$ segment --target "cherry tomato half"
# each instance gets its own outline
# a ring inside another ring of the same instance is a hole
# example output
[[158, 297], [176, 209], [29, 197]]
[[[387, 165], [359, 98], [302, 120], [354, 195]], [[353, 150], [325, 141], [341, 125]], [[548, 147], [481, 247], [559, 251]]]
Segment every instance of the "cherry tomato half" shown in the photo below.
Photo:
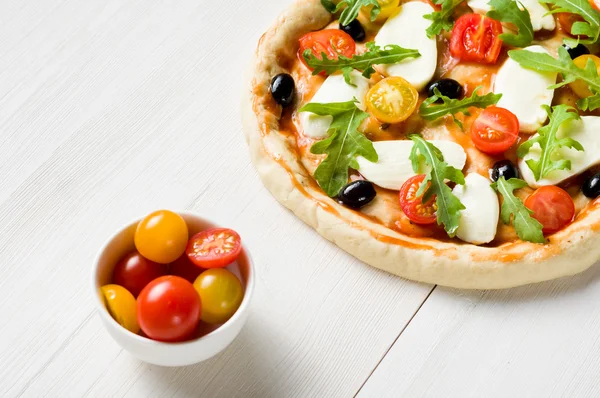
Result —
[[113, 282], [118, 285], [122, 286], [132, 293], [134, 297], [137, 297], [143, 288], [151, 281], [159, 277], [167, 274], [167, 267], [166, 265], [153, 262], [143, 257], [136, 251], [127, 255], [118, 262], [113, 272]]
[[526, 199], [525, 206], [533, 211], [533, 217], [542, 224], [544, 233], [553, 233], [559, 231], [573, 221], [575, 213], [575, 208], [574, 203], [570, 195], [564, 190], [555, 186], [545, 186], [538, 189]]
[[199, 322], [201, 313], [201, 299], [191, 283], [181, 277], [173, 276], [163, 276], [153, 281], [146, 286], [139, 295], [137, 304], [138, 322], [143, 332], [151, 339], [168, 342], [181, 341], [192, 335]]
[[311, 50], [314, 55], [321, 60], [323, 52], [329, 59], [337, 59], [339, 54], [344, 56], [350, 58], [355, 54], [356, 48], [355, 42], [349, 34], [337, 29], [327, 29], [306, 34], [299, 39], [300, 46], [298, 56], [302, 63], [308, 68], [312, 70], [306, 63], [302, 55], [307, 50]]
[[517, 142], [519, 131], [519, 122], [516, 116], [507, 109], [494, 106], [489, 106], [480, 114], [471, 127], [471, 137], [474, 144], [479, 150], [485, 153], [493, 155], [503, 153]]
[[493, 64], [497, 61], [502, 45], [502, 40], [498, 37], [502, 32], [502, 26], [500, 22], [478, 14], [465, 14], [457, 20], [451, 34], [450, 49], [452, 56], [466, 62], [473, 62]]
[[[381, 22], [387, 19], [398, 10], [400, 9], [400, 0], [378, 0], [380, 7], [380, 11], [375, 21]], [[366, 20], [370, 21], [370, 16], [373, 6], [369, 5], [361, 9], [361, 14]]]
[[138, 225], [136, 230], [134, 239], [137, 250], [146, 258], [152, 261], [163, 264], [167, 264], [174, 261], [184, 253], [188, 239], [188, 229], [185, 220], [179, 215], [173, 212], [165, 210], [161, 210], [152, 213], [144, 218]]
[[187, 247], [186, 252], [191, 261], [198, 266], [204, 268], [221, 268], [230, 264], [236, 260], [242, 249], [241, 239], [237, 232], [230, 229], [219, 228], [203, 231], [193, 236], [190, 240]]
[[571, 33], [573, 24], [576, 22], [584, 22], [584, 19], [580, 15], [572, 13], [566, 12], [562, 12], [560, 13], [556, 13], [556, 18], [559, 24], [559, 28], [564, 32], [572, 36], [574, 36]]
[[402, 210], [409, 219], [416, 224], [427, 225], [435, 223], [437, 218], [436, 213], [437, 209], [435, 196], [425, 203], [423, 203], [423, 195], [417, 197], [416, 195], [421, 185], [425, 178], [425, 175], [417, 175], [407, 180], [400, 189], [400, 205]]
[[183, 255], [169, 266], [170, 274], [181, 277], [193, 283], [200, 274], [205, 270], [202, 268], [197, 266], [193, 263], [191, 261], [185, 252]]
[[202, 303], [202, 311], [201, 320], [210, 324], [221, 324], [227, 321], [238, 309], [243, 299], [244, 294], [242, 285], [239, 279], [231, 272], [221, 267], [216, 269], [210, 269], [204, 272], [198, 277], [194, 283], [194, 287], [200, 296]]
[[414, 111], [417, 105], [418, 99], [418, 92], [410, 83], [401, 77], [388, 77], [375, 84], [368, 92], [366, 98], [366, 103], [369, 110], [378, 120], [384, 123], [399, 123], [407, 119]]
[[600, 0], [588, 0], [588, 1], [593, 8], [597, 11], [600, 11]]
[[132, 294], [128, 290], [121, 286], [114, 284], [110, 284], [102, 287], [101, 290], [107, 310], [115, 321], [116, 321], [124, 328], [136, 334], [141, 330], [137, 319], [136, 301]]
[[[577, 67], [581, 69], [585, 69], [588, 62], [592, 60], [596, 68], [597, 73], [600, 73], [600, 58], [594, 55], [584, 54], [574, 59], [574, 63]], [[573, 91], [573, 92], [581, 98], [584, 98], [592, 95], [587, 83], [581, 80], [576, 80], [569, 84], [569, 86]]]

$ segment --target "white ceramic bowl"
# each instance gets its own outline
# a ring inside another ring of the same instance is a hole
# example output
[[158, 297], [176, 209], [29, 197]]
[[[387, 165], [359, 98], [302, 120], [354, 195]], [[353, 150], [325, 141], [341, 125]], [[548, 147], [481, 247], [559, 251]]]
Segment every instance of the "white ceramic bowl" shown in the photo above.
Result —
[[[106, 309], [100, 290], [101, 286], [111, 283], [111, 278], [114, 266], [125, 255], [135, 250], [134, 243], [134, 235], [139, 219], [120, 230], [108, 240], [98, 255], [93, 268], [92, 283], [95, 304], [102, 321], [112, 338], [123, 348], [139, 359], [152, 364], [164, 366], [183, 366], [197, 363], [212, 357], [227, 347], [239, 333], [247, 318], [254, 287], [254, 265], [245, 246], [236, 262], [227, 268], [237, 274], [245, 288], [244, 298], [237, 312], [224, 324], [197, 339], [179, 343], [167, 343], [155, 341], [135, 334], [120, 326], [111, 316]], [[188, 212], [177, 212], [185, 219], [191, 236], [205, 229], [217, 227], [218, 225], [194, 213]]]

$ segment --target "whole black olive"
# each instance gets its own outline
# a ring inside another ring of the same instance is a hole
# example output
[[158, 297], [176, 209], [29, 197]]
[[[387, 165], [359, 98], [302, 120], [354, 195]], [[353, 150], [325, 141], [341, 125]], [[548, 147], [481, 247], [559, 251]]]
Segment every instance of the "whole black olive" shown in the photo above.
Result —
[[365, 40], [366, 36], [365, 30], [359, 21], [356, 19], [346, 25], [339, 24], [339, 29], [350, 35], [356, 42], [361, 42]]
[[358, 180], [348, 184], [342, 189], [338, 195], [338, 201], [342, 204], [355, 209], [361, 208], [371, 202], [376, 197], [376, 192], [372, 183], [364, 180]]
[[279, 104], [284, 107], [291, 105], [294, 99], [295, 93], [295, 83], [293, 78], [290, 74], [282, 73], [275, 76], [271, 81], [270, 89], [273, 99]]
[[583, 44], [579, 44], [575, 47], [571, 47], [566, 44], [561, 45], [566, 49], [572, 59], [574, 59], [582, 55], [589, 54], [590, 54], [590, 50], [584, 45]]
[[506, 181], [512, 178], [519, 178], [519, 172], [517, 168], [511, 161], [507, 160], [503, 160], [494, 164], [493, 168], [490, 171], [490, 177], [492, 181], [496, 182], [500, 177], [504, 177]]
[[587, 197], [593, 199], [597, 198], [600, 194], [600, 173], [591, 177], [583, 184], [581, 189], [583, 194]]
[[[436, 81], [432, 82], [428, 87], [428, 97], [435, 95], [434, 90], [437, 88], [441, 94], [452, 99], [457, 99], [463, 96], [464, 90], [460, 83], [453, 79], [443, 79]], [[437, 102], [441, 102], [440, 98]]]

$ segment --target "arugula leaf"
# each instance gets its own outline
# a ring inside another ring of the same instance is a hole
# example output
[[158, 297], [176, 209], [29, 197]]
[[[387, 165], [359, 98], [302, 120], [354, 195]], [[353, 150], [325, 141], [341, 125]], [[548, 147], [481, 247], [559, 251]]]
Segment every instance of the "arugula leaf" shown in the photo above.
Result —
[[[471, 107], [475, 107], [484, 108], [491, 105], [495, 105], [501, 98], [502, 94], [489, 93], [483, 96], [476, 95], [481, 86], [475, 89], [470, 97], [466, 97], [462, 99], [451, 99], [441, 94], [438, 88], [434, 89], [434, 95], [426, 99], [421, 105], [419, 109], [420, 114], [425, 120], [432, 121], [449, 114], [453, 116], [454, 122], [463, 128], [462, 123], [456, 119], [455, 114], [461, 112], [466, 115], [469, 115], [468, 110]], [[440, 99], [444, 102], [440, 105], [432, 105]]]
[[342, 0], [336, 5], [330, 0], [321, 0], [321, 3], [326, 10], [331, 13], [336, 13], [343, 8], [342, 12], [339, 19], [340, 24], [345, 26], [348, 25], [357, 18], [362, 7], [372, 5], [370, 16], [372, 22], [378, 17], [381, 10], [381, 6], [377, 0]]
[[546, 53], [533, 52], [526, 50], [514, 50], [508, 51], [508, 55], [522, 66], [536, 71], [555, 72], [560, 73], [563, 78], [561, 82], [547, 88], [551, 89], [555, 89], [570, 83], [576, 80], [581, 80], [586, 83], [593, 95], [589, 97], [577, 100], [577, 107], [585, 111], [600, 108], [600, 78], [593, 60], [589, 59], [584, 69], [577, 67], [564, 47], [560, 46], [558, 49], [558, 60]]
[[533, 212], [527, 208], [521, 200], [514, 195], [514, 190], [526, 187], [527, 183], [520, 179], [512, 178], [507, 181], [502, 175], [495, 183], [491, 184], [491, 187], [501, 194], [503, 198], [503, 202], [501, 208], [501, 216], [502, 222], [506, 225], [510, 225], [512, 219], [516, 233], [521, 240], [537, 243], [545, 243], [546, 241], [542, 231], [543, 227], [541, 223], [532, 217]]
[[[518, 30], [518, 34], [506, 33], [499, 34], [499, 37], [505, 44], [516, 47], [526, 47], [533, 41], [534, 33], [529, 12], [521, 3], [513, 0], [490, 0], [489, 4], [493, 9], [486, 14], [489, 17], [498, 21], [513, 24]], [[523, 9], [518, 6], [520, 4]]]
[[[572, 13], [581, 16], [585, 21], [578, 21], [574, 23], [571, 29], [571, 34], [580, 37], [576, 40], [570, 39], [564, 39], [569, 44], [576, 45], [577, 43], [590, 44], [597, 43], [600, 38], [600, 13], [590, 6], [588, 0], [540, 0], [541, 3], [551, 4], [557, 7], [549, 11], [549, 14], [564, 12]], [[581, 37], [582, 36], [587, 36], [587, 38]]]
[[434, 0], [434, 3], [442, 6], [440, 11], [435, 11], [430, 14], [424, 15], [424, 18], [433, 21], [426, 31], [427, 35], [431, 38], [442, 33], [442, 31], [449, 31], [453, 28], [454, 22], [452, 18], [454, 11], [464, 0]]
[[373, 42], [366, 43], [367, 52], [349, 58], [339, 54], [337, 59], [329, 59], [325, 53], [321, 53], [321, 58], [317, 57], [310, 49], [305, 50], [302, 55], [309, 66], [314, 69], [312, 74], [315, 75], [324, 72], [329, 75], [339, 70], [343, 71], [346, 83], [353, 85], [350, 79], [350, 72], [354, 69], [363, 71], [363, 76], [369, 79], [375, 71], [372, 65], [385, 64], [391, 64], [399, 62], [407, 58], [417, 58], [421, 56], [418, 50], [409, 49], [405, 49], [397, 45], [390, 45], [386, 46], [382, 49]]
[[465, 207], [446, 184], [445, 179], [461, 185], [465, 183], [464, 176], [462, 172], [446, 163], [440, 150], [421, 136], [417, 134], [412, 134], [408, 136], [414, 143], [409, 159], [411, 160], [414, 173], [421, 173], [420, 166], [420, 161], [422, 157], [426, 164], [432, 168], [425, 174], [425, 178], [417, 192], [417, 197], [424, 193], [422, 200], [426, 202], [434, 195], [436, 195], [437, 215], [437, 222], [439, 226], [443, 224], [446, 231], [450, 237], [454, 237], [458, 228], [460, 219], [460, 211], [465, 209]]
[[328, 196], [335, 197], [348, 182], [348, 168], [359, 170], [359, 166], [355, 156], [360, 155], [372, 162], [378, 162], [378, 156], [371, 141], [358, 131], [360, 125], [369, 115], [358, 108], [355, 101], [332, 103], [309, 103], [302, 107], [298, 112], [310, 112], [322, 116], [332, 116], [333, 120], [329, 129], [329, 137], [312, 145], [310, 151], [314, 154], [326, 154], [327, 156], [316, 169], [314, 176], [320, 186]]
[[539, 129], [537, 135], [521, 144], [517, 151], [517, 156], [522, 159], [529, 151], [533, 145], [537, 143], [542, 148], [539, 160], [530, 159], [526, 161], [527, 164], [532, 171], [536, 180], [537, 181], [546, 176], [551, 172], [555, 170], [571, 170], [571, 161], [566, 159], [557, 159], [557, 150], [561, 147], [573, 148], [579, 151], [584, 151], [583, 146], [577, 141], [569, 137], [557, 138], [557, 134], [561, 125], [565, 122], [571, 120], [578, 120], [580, 117], [575, 108], [565, 105], [558, 105], [552, 108], [544, 106], [550, 119], [549, 123], [545, 126]]

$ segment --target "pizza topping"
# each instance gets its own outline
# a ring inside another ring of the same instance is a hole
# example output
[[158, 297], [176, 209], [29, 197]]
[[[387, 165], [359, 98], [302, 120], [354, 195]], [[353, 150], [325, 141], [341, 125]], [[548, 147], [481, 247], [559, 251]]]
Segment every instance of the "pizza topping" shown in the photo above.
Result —
[[590, 50], [584, 45], [579, 43], [575, 46], [572, 47], [565, 43], [562, 46], [566, 49], [571, 59], [575, 59], [582, 55], [590, 54]]
[[517, 167], [509, 160], [502, 160], [495, 163], [490, 171], [490, 177], [493, 182], [497, 182], [500, 177], [504, 177], [506, 181], [514, 178], [519, 178], [519, 172]]
[[483, 16], [478, 14], [465, 14], [458, 19], [453, 29], [450, 44], [450, 53], [456, 58], [464, 62], [472, 62], [492, 64], [496, 63], [502, 46], [502, 40], [498, 37], [502, 32], [502, 26], [500, 22]]
[[340, 192], [337, 197], [340, 203], [345, 205], [354, 209], [358, 209], [367, 205], [375, 198], [376, 192], [373, 184], [369, 181], [361, 180], [357, 180], [346, 185]]
[[349, 23], [351, 24], [345, 25], [339, 24], [339, 29], [350, 35], [356, 42], [363, 42], [366, 38], [366, 33], [364, 28], [357, 18]]
[[[477, 93], [481, 87], [477, 87], [473, 92], [471, 96], [460, 99], [452, 99], [444, 95], [436, 88], [433, 89], [434, 95], [426, 99], [421, 105], [419, 109], [420, 116], [427, 120], [431, 121], [447, 115], [451, 115], [456, 123], [462, 128], [462, 123], [454, 116], [458, 113], [469, 115], [468, 111], [470, 107], [484, 108], [496, 104], [502, 96], [502, 94], [489, 93], [482, 96], [478, 95]], [[440, 100], [442, 100], [442, 105], [433, 105]]]
[[[422, 225], [427, 225], [434, 224], [437, 219], [436, 210], [437, 212], [436, 198], [435, 194], [426, 201], [423, 200], [424, 193], [420, 191], [420, 189], [426, 176], [423, 173], [412, 177], [406, 181], [400, 189], [399, 198], [401, 208], [405, 215], [414, 223]], [[428, 188], [431, 184], [427, 182]]]
[[[586, 54], [580, 56], [573, 60], [573, 62], [577, 67], [581, 69], [585, 69], [588, 63], [593, 63], [596, 69], [596, 73], [600, 73], [600, 58], [594, 55], [584, 55]], [[575, 94], [581, 98], [586, 98], [594, 95], [583, 80], [578, 79], [570, 83], [569, 86]]]
[[475, 146], [482, 152], [493, 155], [500, 154], [506, 151], [516, 143], [518, 139], [519, 129], [519, 123], [517, 117], [511, 112], [503, 108], [494, 106], [490, 106], [481, 113], [474, 122], [471, 127], [471, 138]]
[[515, 190], [523, 188], [528, 185], [525, 181], [515, 178], [507, 180], [502, 176], [490, 186], [502, 195], [503, 199], [501, 209], [501, 220], [506, 225], [513, 224], [518, 237], [522, 240], [537, 243], [546, 243], [542, 230], [543, 228], [542, 224], [531, 216], [532, 213], [517, 196], [513, 195]]
[[325, 52], [319, 56], [314, 55], [312, 50], [305, 50], [302, 55], [306, 63], [313, 71], [313, 75], [323, 72], [329, 75], [339, 70], [343, 71], [347, 83], [351, 85], [350, 74], [354, 68], [363, 71], [363, 76], [369, 79], [375, 71], [372, 65], [383, 64], [393, 64], [401, 61], [407, 58], [416, 58], [420, 56], [418, 50], [406, 49], [396, 45], [388, 45], [382, 48], [372, 42], [366, 44], [367, 51], [365, 53], [348, 58], [341, 54], [333, 58], [328, 58]]
[[436, 70], [438, 54], [436, 39], [428, 37], [425, 31], [430, 22], [422, 17], [434, 10], [430, 5], [420, 2], [410, 2], [402, 5], [400, 12], [391, 16], [385, 23], [378, 33], [375, 39], [376, 44], [382, 47], [393, 44], [407, 48], [418, 49], [421, 57], [405, 59], [395, 64], [381, 66], [377, 68], [384, 76], [398, 76], [402, 77], [412, 84], [418, 90], [423, 89], [432, 78]]
[[534, 33], [531, 19], [529, 11], [525, 8], [521, 9], [516, 1], [512, 0], [490, 0], [489, 4], [494, 8], [486, 14], [487, 16], [498, 21], [511, 24], [516, 27], [518, 32], [516, 35], [511, 33], [503, 33], [498, 36], [505, 44], [516, 47], [524, 47], [529, 45], [533, 41]]
[[560, 230], [573, 221], [575, 210], [574, 202], [569, 194], [561, 188], [554, 186], [545, 186], [540, 188], [527, 198], [524, 205], [533, 212], [532, 217], [542, 224], [543, 228], [543, 233], [554, 233]]
[[[504, 94], [497, 106], [507, 109], [516, 115], [519, 121], [521, 133], [533, 133], [543, 125], [547, 119], [547, 115], [542, 106], [549, 106], [552, 102], [557, 75], [555, 71], [545, 69], [529, 68], [511, 56], [502, 66], [499, 70], [495, 80], [494, 91]], [[542, 46], [536, 45], [529, 47], [525, 50], [519, 50], [509, 51], [509, 54], [521, 52], [531, 54], [535, 57], [546, 57], [555, 61]]]
[[551, 4], [557, 6], [549, 13], [561, 13], [565, 12], [574, 14], [579, 16], [584, 20], [574, 22], [569, 32], [575, 36], [579, 36], [577, 40], [564, 40], [569, 44], [576, 45], [577, 43], [590, 44], [596, 43], [600, 38], [600, 13], [591, 6], [588, 0], [543, 0], [544, 3]]
[[441, 5], [441, 9], [433, 12], [424, 16], [424, 18], [432, 21], [430, 26], [427, 28], [426, 32], [429, 37], [434, 37], [442, 33], [442, 31], [450, 31], [454, 25], [453, 15], [455, 10], [464, 0], [432, 0], [437, 5]]
[[564, 136], [558, 137], [559, 129], [563, 123], [572, 120], [577, 120], [580, 118], [575, 109], [566, 105], [559, 105], [552, 108], [546, 107], [546, 110], [550, 119], [549, 124], [539, 129], [537, 134], [519, 146], [517, 153], [519, 158], [524, 158], [533, 146], [537, 145], [539, 149], [537, 158], [531, 158], [525, 161], [527, 166], [532, 172], [536, 181], [542, 179], [555, 170], [571, 170], [571, 160], [560, 157], [559, 148], [572, 148], [580, 151], [584, 151], [583, 146], [573, 138]]
[[270, 89], [272, 97], [277, 103], [283, 107], [286, 107], [292, 104], [295, 94], [295, 84], [294, 80], [292, 76], [286, 73], [282, 73], [275, 76], [271, 81]]
[[[461, 84], [454, 79], [444, 78], [431, 83], [428, 87], [427, 91], [429, 97], [435, 96], [435, 88], [439, 91], [441, 95], [447, 97], [451, 99], [458, 99], [462, 97], [464, 93], [464, 90]], [[435, 102], [440, 103], [442, 102], [441, 97]]]
[[353, 56], [356, 51], [356, 44], [350, 35], [338, 29], [327, 29], [306, 34], [299, 39], [299, 58], [309, 69], [311, 68], [307, 63], [305, 59], [307, 54], [311, 54], [317, 58], [322, 58], [327, 57], [331, 59], [337, 59], [340, 55], [348, 58]]
[[342, 25], [348, 25], [357, 18], [359, 13], [363, 7], [371, 7], [370, 15], [371, 21], [375, 21], [381, 11], [381, 7], [378, 0], [342, 0], [337, 3], [337, 6], [332, 0], [321, 0], [321, 3], [328, 12], [332, 13], [336, 13], [342, 9], [339, 20]]
[[[550, 31], [554, 30], [556, 26], [553, 16], [548, 13], [549, 9], [545, 4], [541, 4], [538, 0], [522, 0], [518, 2], [520, 10], [522, 8], [528, 12], [533, 31], [539, 31], [543, 29]], [[485, 14], [489, 12], [494, 8], [498, 9], [503, 7], [490, 4], [489, 0], [468, 0], [467, 2], [468, 6], [478, 13]], [[517, 22], [514, 26], [520, 27]], [[509, 7], [514, 10], [512, 6]], [[515, 3], [511, 0], [511, 3]], [[490, 16], [495, 19], [497, 18]]]
[[358, 129], [363, 120], [367, 118], [368, 114], [359, 109], [354, 101], [349, 101], [342, 103], [310, 103], [301, 108], [298, 112], [310, 112], [322, 116], [332, 116], [332, 121], [328, 131], [329, 135], [327, 139], [313, 144], [310, 150], [312, 154], [323, 154], [328, 156], [319, 164], [313, 176], [329, 197], [336, 197], [348, 181], [348, 168], [359, 169], [355, 156], [360, 155], [373, 162], [377, 162], [378, 158], [372, 142], [363, 135]]
[[581, 188], [583, 194], [590, 199], [594, 199], [600, 196], [600, 172], [587, 179]]
[[471, 173], [466, 176], [464, 185], [458, 185], [453, 189], [453, 193], [466, 208], [460, 212], [461, 215], [456, 235], [461, 240], [478, 245], [491, 242], [495, 237], [497, 230], [500, 208], [497, 194], [490, 186], [488, 179], [476, 173]]
[[416, 108], [419, 96], [415, 88], [403, 78], [399, 77], [390, 77], [380, 81], [371, 88], [367, 94], [366, 99], [367, 108], [378, 120], [384, 123], [399, 123], [407, 119], [413, 113]]
[[428, 202], [435, 194], [437, 210], [436, 212], [438, 225], [443, 225], [446, 231], [450, 237], [454, 237], [458, 228], [460, 219], [460, 211], [466, 208], [446, 184], [446, 180], [456, 183], [461, 185], [465, 183], [463, 173], [459, 170], [449, 165], [444, 160], [442, 152], [432, 144], [426, 141], [422, 136], [416, 134], [412, 134], [408, 137], [413, 141], [414, 145], [411, 151], [410, 158], [414, 172], [418, 173], [421, 168], [421, 162], [423, 161], [432, 168], [425, 175], [424, 180], [416, 194], [418, 196], [423, 195], [423, 201]]

